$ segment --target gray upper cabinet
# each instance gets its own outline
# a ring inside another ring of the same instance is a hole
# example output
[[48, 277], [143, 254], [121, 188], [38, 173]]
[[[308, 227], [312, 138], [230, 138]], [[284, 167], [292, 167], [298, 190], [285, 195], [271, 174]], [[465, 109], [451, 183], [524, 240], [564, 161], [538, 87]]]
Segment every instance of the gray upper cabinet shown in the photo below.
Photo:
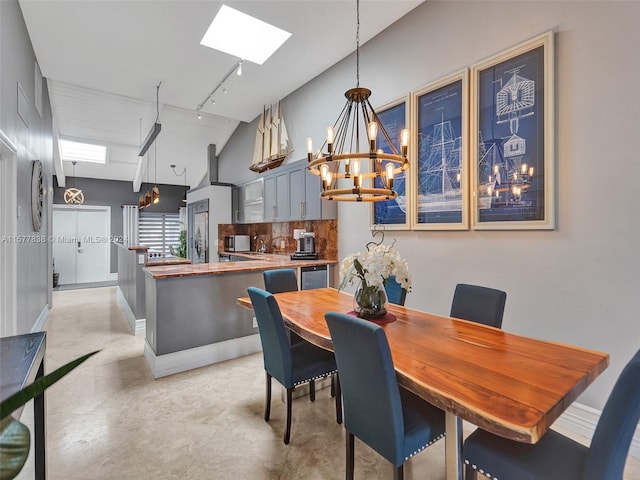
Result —
[[[262, 177], [263, 181], [264, 209], [264, 222], [271, 222], [304, 220], [337, 219], [337, 209], [336, 202], [321, 200], [320, 194], [321, 190], [320, 178], [307, 171], [308, 161], [305, 159], [265, 172]], [[250, 218], [245, 212], [244, 218], [239, 221], [249, 223], [257, 221]]]
[[236, 224], [240, 223], [244, 223], [244, 186], [236, 186], [232, 188], [232, 223]]
[[275, 221], [277, 213], [276, 210], [277, 199], [276, 198], [276, 182], [275, 175], [273, 175], [264, 177], [264, 222], [270, 222]]
[[275, 174], [276, 184], [276, 204], [274, 221], [286, 221], [291, 219], [290, 197], [289, 190], [290, 185], [288, 172], [283, 172]]
[[306, 210], [306, 183], [305, 183], [307, 172], [305, 167], [293, 168], [289, 173], [290, 193], [290, 210], [292, 219], [307, 219]]

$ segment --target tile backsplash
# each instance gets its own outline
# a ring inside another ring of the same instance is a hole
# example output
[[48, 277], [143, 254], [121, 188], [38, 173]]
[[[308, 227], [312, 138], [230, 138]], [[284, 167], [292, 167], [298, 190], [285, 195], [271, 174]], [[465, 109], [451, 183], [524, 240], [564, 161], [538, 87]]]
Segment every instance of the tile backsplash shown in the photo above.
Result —
[[254, 236], [260, 236], [264, 242], [268, 253], [294, 253], [297, 248], [297, 243], [293, 236], [294, 229], [302, 229], [306, 231], [315, 233], [315, 243], [316, 251], [321, 259], [337, 260], [338, 239], [337, 235], [337, 220], [320, 220], [298, 221], [266, 223], [242, 224], [219, 224], [218, 229], [218, 251], [224, 251], [224, 236], [233, 234], [250, 235], [251, 239], [251, 250], [256, 250]]

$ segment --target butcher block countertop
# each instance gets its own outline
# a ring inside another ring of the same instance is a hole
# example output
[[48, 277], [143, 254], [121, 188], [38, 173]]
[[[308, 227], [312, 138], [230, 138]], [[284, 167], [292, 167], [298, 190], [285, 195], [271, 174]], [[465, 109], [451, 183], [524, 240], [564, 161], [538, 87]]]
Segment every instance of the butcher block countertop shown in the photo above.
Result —
[[242, 256], [251, 258], [251, 260], [196, 264], [180, 265], [146, 266], [143, 270], [145, 274], [155, 279], [161, 279], [192, 276], [213, 275], [232, 273], [260, 271], [281, 268], [293, 268], [313, 266], [332, 265], [337, 263], [337, 260], [317, 259], [319, 260], [291, 260], [289, 255], [262, 253], [242, 253], [236, 252], [232, 256]]

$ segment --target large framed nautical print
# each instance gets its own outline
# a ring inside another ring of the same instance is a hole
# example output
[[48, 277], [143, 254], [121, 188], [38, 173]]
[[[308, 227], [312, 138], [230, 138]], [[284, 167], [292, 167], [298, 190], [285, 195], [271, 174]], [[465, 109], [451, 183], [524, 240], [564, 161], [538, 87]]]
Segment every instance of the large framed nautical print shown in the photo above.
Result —
[[[373, 228], [377, 225], [384, 225], [385, 230], [408, 230], [410, 226], [410, 198], [409, 194], [411, 186], [409, 180], [410, 172], [409, 170], [396, 175], [394, 179], [394, 189], [397, 193], [397, 197], [386, 201], [372, 202], [371, 211], [371, 223]], [[381, 123], [389, 136], [388, 140], [379, 132], [376, 141], [378, 148], [387, 153], [391, 153], [389, 141], [393, 143], [397, 151], [401, 151], [400, 145], [402, 129], [408, 128], [410, 120], [409, 110], [410, 106], [409, 94], [383, 106], [376, 110]], [[382, 187], [380, 179], [374, 179], [375, 187]], [[387, 161], [382, 161], [382, 171], [384, 171]]]
[[412, 107], [414, 118], [414, 161], [411, 167], [413, 169], [414, 189], [411, 228], [418, 230], [463, 230], [469, 228], [468, 172], [468, 71], [465, 69], [428, 85], [412, 94]]
[[555, 174], [554, 147], [553, 32], [549, 32], [472, 66], [471, 71], [471, 139], [471, 162], [473, 166], [472, 219], [474, 229], [555, 229]]

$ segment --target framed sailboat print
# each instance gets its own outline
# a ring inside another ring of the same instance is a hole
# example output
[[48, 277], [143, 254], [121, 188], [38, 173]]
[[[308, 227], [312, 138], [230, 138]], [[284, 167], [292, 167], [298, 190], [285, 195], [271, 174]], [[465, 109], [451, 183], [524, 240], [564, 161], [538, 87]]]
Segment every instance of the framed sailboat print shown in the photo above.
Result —
[[555, 229], [555, 174], [554, 147], [553, 32], [548, 32], [529, 41], [474, 65], [471, 70], [472, 100], [471, 128], [472, 136], [471, 156], [473, 168], [473, 201], [472, 216], [474, 229]]
[[414, 161], [412, 165], [414, 184], [413, 204], [411, 225], [414, 230], [465, 230], [469, 228], [468, 173], [468, 71], [465, 69], [424, 87], [413, 94], [412, 99], [414, 119], [414, 130], [412, 134], [414, 141]]
[[[372, 203], [371, 212], [371, 228], [382, 224], [386, 230], [408, 230], [410, 226], [410, 197], [409, 193], [411, 185], [409, 181], [410, 170], [395, 175], [393, 189], [398, 193], [397, 197], [393, 199]], [[410, 104], [408, 95], [376, 109], [380, 121], [397, 151], [400, 151], [401, 131], [409, 125], [410, 117], [409, 112]], [[376, 143], [381, 150], [388, 153], [392, 151], [387, 141], [382, 134], [378, 133]], [[382, 187], [380, 179], [374, 179], [375, 187]], [[382, 161], [382, 171], [386, 168], [387, 161]]]

